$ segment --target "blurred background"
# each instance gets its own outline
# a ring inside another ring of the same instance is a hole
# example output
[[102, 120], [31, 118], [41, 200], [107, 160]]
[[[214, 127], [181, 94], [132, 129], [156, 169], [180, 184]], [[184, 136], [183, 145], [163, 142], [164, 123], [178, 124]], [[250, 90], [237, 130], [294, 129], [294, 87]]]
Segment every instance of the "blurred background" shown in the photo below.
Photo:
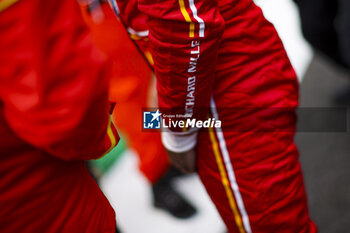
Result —
[[[127, 148], [126, 144], [123, 140], [110, 154], [101, 160], [95, 161], [94, 165], [102, 175], [99, 184], [117, 212], [118, 225], [123, 233], [225, 233], [225, 228], [223, 223], [196, 175], [189, 175], [176, 178], [171, 181], [178, 191], [193, 204], [197, 211], [195, 215], [186, 219], [175, 218], [166, 212], [153, 206], [152, 192], [147, 180], [138, 169], [138, 157], [135, 151]], [[319, 228], [319, 233], [344, 233], [350, 230], [350, 135], [347, 129], [342, 132], [297, 132], [296, 139], [300, 152], [300, 159], [302, 164], [309, 201], [310, 213], [312, 218]], [[291, 0], [255, 0], [256, 4], [261, 7], [266, 18], [274, 24], [282, 40], [300, 81], [300, 101], [301, 107], [347, 107], [349, 98], [350, 74], [343, 64], [339, 65], [339, 61], [320, 52], [322, 49], [305, 40], [302, 31], [300, 13], [296, 3]], [[304, 124], [301, 118], [299, 124]], [[317, 120], [322, 124], [322, 119]], [[320, 38], [324, 37], [316, 33]]]

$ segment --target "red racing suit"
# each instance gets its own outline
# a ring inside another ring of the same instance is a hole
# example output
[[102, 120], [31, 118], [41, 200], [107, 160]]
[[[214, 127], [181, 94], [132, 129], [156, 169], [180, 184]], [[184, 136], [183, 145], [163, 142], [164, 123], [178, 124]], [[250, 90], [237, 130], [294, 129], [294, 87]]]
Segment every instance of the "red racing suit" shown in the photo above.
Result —
[[1, 1], [0, 26], [0, 156], [0, 233], [24, 232], [28, 233], [49, 232], [75, 233], [79, 232], [90, 233], [114, 233], [116, 226], [114, 210], [87, 170], [85, 160], [98, 158], [110, 150], [119, 141], [116, 132], [109, 120], [108, 83], [109, 74], [103, 56], [94, 48], [88, 31], [82, 19], [78, 4], [74, 1], [67, 0], [59, 1], [22, 0], [18, 1]]
[[[194, 119], [205, 119], [208, 115], [222, 121], [222, 129], [212, 128], [206, 130], [178, 132], [178, 130], [163, 132], [163, 143], [170, 150], [177, 152], [195, 148], [197, 152], [197, 169], [201, 179], [224, 221], [230, 233], [258, 232], [262, 233], [312, 233], [317, 231], [308, 214], [307, 200], [296, 146], [294, 140], [296, 117], [294, 109], [298, 106], [298, 85], [296, 76], [274, 27], [264, 17], [261, 10], [250, 0], [167, 0], [163, 1], [145, 0], [119, 0], [119, 9], [124, 20], [131, 25], [138, 25], [132, 22], [132, 18], [138, 19], [137, 14], [147, 15], [148, 19], [149, 36], [158, 86], [159, 107], [164, 116], [189, 114]], [[134, 7], [125, 7], [131, 2], [135, 3]], [[135, 9], [127, 11], [123, 13], [123, 9]], [[142, 13], [136, 13], [137, 7]]]
[[[163, 176], [169, 167], [169, 163], [167, 153], [162, 145], [160, 133], [146, 132], [142, 131], [142, 109], [149, 106], [148, 101], [152, 78], [153, 72], [142, 57], [140, 53], [136, 48], [123, 25], [118, 19], [107, 2], [100, 4], [93, 10], [87, 11], [89, 5], [82, 4], [82, 11], [85, 21], [88, 25], [92, 35], [95, 44], [113, 63], [113, 70], [111, 77], [109, 92], [110, 100], [116, 103], [113, 113], [113, 121], [118, 129], [119, 133], [123, 135], [128, 145], [137, 152], [139, 159], [139, 169], [150, 183], [156, 183]], [[144, 50], [147, 56], [147, 41], [144, 41], [135, 35], [130, 34], [135, 40], [134, 42], [139, 44]], [[94, 20], [94, 15], [101, 14], [101, 20]], [[144, 21], [139, 25], [146, 25]]]

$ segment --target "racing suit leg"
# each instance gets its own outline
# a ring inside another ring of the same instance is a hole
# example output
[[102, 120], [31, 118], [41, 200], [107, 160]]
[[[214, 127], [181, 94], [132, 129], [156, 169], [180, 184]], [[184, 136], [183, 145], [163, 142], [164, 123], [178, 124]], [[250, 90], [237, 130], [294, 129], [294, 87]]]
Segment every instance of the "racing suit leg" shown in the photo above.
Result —
[[260, 232], [269, 233], [273, 232], [290, 233], [309, 233], [318, 231], [309, 216], [306, 196], [301, 169], [298, 159], [298, 151], [294, 141], [296, 117], [294, 109], [298, 104], [298, 83], [294, 72], [285, 52], [282, 44], [273, 26], [263, 18], [261, 10], [251, 3], [245, 7], [239, 7], [239, 16], [231, 17], [234, 12], [224, 14], [226, 28], [220, 46], [216, 77], [214, 83], [214, 93], [211, 105], [212, 117], [222, 120], [222, 131], [215, 129], [203, 130], [199, 133], [197, 151], [198, 155], [197, 164], [199, 175], [211, 198], [223, 219], [230, 233]]
[[142, 105], [140, 102], [132, 101], [130, 102], [117, 104], [115, 110], [117, 114], [113, 114], [113, 118], [119, 130], [125, 137], [131, 148], [136, 151], [140, 160], [139, 167], [140, 170], [147, 179], [153, 184], [159, 180], [167, 171], [169, 167], [169, 161], [165, 150], [161, 142], [160, 136], [160, 132], [142, 132]]

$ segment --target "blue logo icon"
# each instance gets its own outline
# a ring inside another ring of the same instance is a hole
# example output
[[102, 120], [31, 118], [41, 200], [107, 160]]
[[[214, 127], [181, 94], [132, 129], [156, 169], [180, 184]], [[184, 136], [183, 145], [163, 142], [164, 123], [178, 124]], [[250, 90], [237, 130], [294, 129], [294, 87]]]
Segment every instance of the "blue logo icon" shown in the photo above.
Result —
[[161, 127], [161, 114], [158, 109], [156, 112], [143, 112], [143, 128], [146, 129], [160, 129]]

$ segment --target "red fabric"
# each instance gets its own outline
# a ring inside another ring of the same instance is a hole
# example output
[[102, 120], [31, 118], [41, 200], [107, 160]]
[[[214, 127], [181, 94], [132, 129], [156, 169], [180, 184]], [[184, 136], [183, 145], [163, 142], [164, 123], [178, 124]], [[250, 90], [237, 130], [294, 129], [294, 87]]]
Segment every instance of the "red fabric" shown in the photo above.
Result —
[[[194, 118], [204, 118], [209, 112], [210, 100], [213, 96], [216, 107], [211, 114], [217, 112], [225, 130], [221, 139], [214, 134], [215, 141], [211, 140], [208, 131], [200, 131], [197, 146], [197, 164], [200, 177], [223, 219], [230, 233], [242, 232], [251, 232], [312, 233], [317, 231], [314, 223], [310, 220], [301, 170], [298, 160], [298, 152], [293, 140], [295, 128], [295, 115], [293, 110], [298, 104], [298, 83], [293, 69], [284, 50], [283, 46], [273, 26], [265, 20], [261, 11], [251, 0], [220, 0], [214, 1], [194, 0], [198, 15], [205, 23], [204, 37], [199, 36], [200, 23], [195, 17], [188, 1], [184, 1], [186, 11], [195, 24], [194, 37], [190, 38], [190, 26], [180, 9], [178, 0], [157, 1], [149, 0], [138, 0], [138, 6], [141, 11], [148, 15], [149, 35], [158, 83], [159, 104], [163, 114], [185, 113], [189, 95], [189, 77], [196, 76], [193, 113]], [[246, 220], [242, 208], [238, 208], [238, 222], [233, 212], [232, 205], [229, 201], [229, 195], [234, 197], [233, 204], [238, 206], [240, 202], [236, 194], [237, 190], [241, 194], [243, 206], [247, 213]], [[224, 182], [216, 159], [223, 160], [225, 152], [224, 171]], [[199, 56], [195, 68], [189, 71], [191, 58]], [[248, 223], [249, 227], [243, 226], [239, 229], [239, 221]], [[277, 111], [280, 107], [289, 108], [289, 111]], [[214, 153], [215, 147], [220, 152], [218, 159]], [[280, 127], [288, 130], [285, 132], [277, 132]], [[234, 182], [231, 174], [235, 174], [236, 184]], [[239, 131], [243, 128], [251, 131]]]
[[140, 14], [140, 12], [138, 8], [138, 0], [117, 0], [117, 5], [119, 10], [121, 14], [120, 15], [127, 26], [138, 32], [148, 30], [148, 27], [146, 23], [147, 19], [147, 15], [143, 14]]
[[[249, 1], [240, 1], [234, 8], [224, 14], [225, 22], [225, 31], [219, 45], [216, 73], [213, 89], [213, 97], [219, 118], [223, 123], [223, 134], [225, 146], [220, 146], [221, 141], [215, 133], [215, 141], [219, 144], [220, 158], [224, 161], [223, 150], [227, 150], [247, 215], [249, 216], [249, 224], [252, 232], [311, 233], [317, 232], [316, 227], [310, 218], [308, 212], [307, 199], [300, 165], [298, 159], [298, 152], [294, 139], [296, 116], [293, 109], [298, 106], [298, 85], [296, 76], [277, 34], [272, 25], [265, 20], [260, 9]], [[213, 149], [213, 142], [210, 138], [207, 131], [201, 131], [198, 137], [197, 153], [198, 153], [197, 167], [201, 179], [224, 221], [230, 233], [236, 233], [240, 232], [225, 190]], [[229, 178], [228, 186], [233, 197], [241, 218], [243, 214], [239, 208], [237, 199], [232, 188], [233, 183]], [[224, 165], [227, 174], [229, 170], [228, 166]], [[232, 14], [237, 17], [228, 17]], [[285, 128], [284, 132], [278, 131]]]
[[[184, 114], [188, 112], [186, 109], [193, 109], [193, 118], [202, 119], [206, 117], [207, 113], [202, 109], [208, 109], [214, 82], [217, 52], [218, 51], [219, 41], [224, 29], [224, 21], [218, 9], [216, 1], [203, 2], [198, 0], [196, 3], [202, 18], [206, 21], [205, 28], [205, 37], [199, 38], [199, 26], [197, 23], [194, 38], [189, 38], [189, 24], [185, 22], [184, 17], [180, 10], [179, 4], [177, 0], [167, 1], [162, 4], [139, 0], [139, 7], [144, 13], [148, 14], [149, 36], [158, 84], [159, 107], [164, 115]], [[195, 43], [200, 43], [200, 57], [195, 66], [196, 72], [189, 72], [191, 57], [196, 58], [198, 54], [191, 54], [191, 51], [199, 50]], [[191, 90], [189, 88], [189, 77], [196, 76], [196, 80], [193, 104], [185, 105], [188, 101]], [[188, 1], [185, 1], [187, 12], [191, 12]], [[196, 22], [192, 15], [191, 20]]]
[[[111, 138], [107, 135], [108, 115], [108, 75], [102, 55], [94, 48], [76, 2], [67, 0], [57, 1], [22, 0], [0, 13], [0, 64], [0, 152], [0, 233], [21, 232], [73, 232], [115, 232], [115, 214], [109, 203], [88, 172], [84, 160], [99, 158], [111, 147]], [[115, 138], [117, 132], [112, 129]]]
[[[113, 70], [109, 92], [111, 101], [117, 102], [113, 114], [113, 119], [117, 127], [119, 132], [123, 134], [129, 146], [136, 151], [139, 158], [139, 166], [140, 170], [151, 183], [155, 183], [162, 177], [169, 167], [169, 163], [167, 153], [162, 145], [159, 132], [153, 132], [149, 133], [142, 131], [142, 110], [147, 107], [151, 107], [147, 103], [152, 75], [152, 72], [129, 37], [126, 30], [107, 3], [102, 3], [101, 8], [104, 15], [102, 22], [94, 22], [91, 16], [84, 7], [82, 9], [85, 20], [89, 26], [93, 38], [95, 43], [113, 62]], [[140, 25], [145, 24], [142, 20]]]

